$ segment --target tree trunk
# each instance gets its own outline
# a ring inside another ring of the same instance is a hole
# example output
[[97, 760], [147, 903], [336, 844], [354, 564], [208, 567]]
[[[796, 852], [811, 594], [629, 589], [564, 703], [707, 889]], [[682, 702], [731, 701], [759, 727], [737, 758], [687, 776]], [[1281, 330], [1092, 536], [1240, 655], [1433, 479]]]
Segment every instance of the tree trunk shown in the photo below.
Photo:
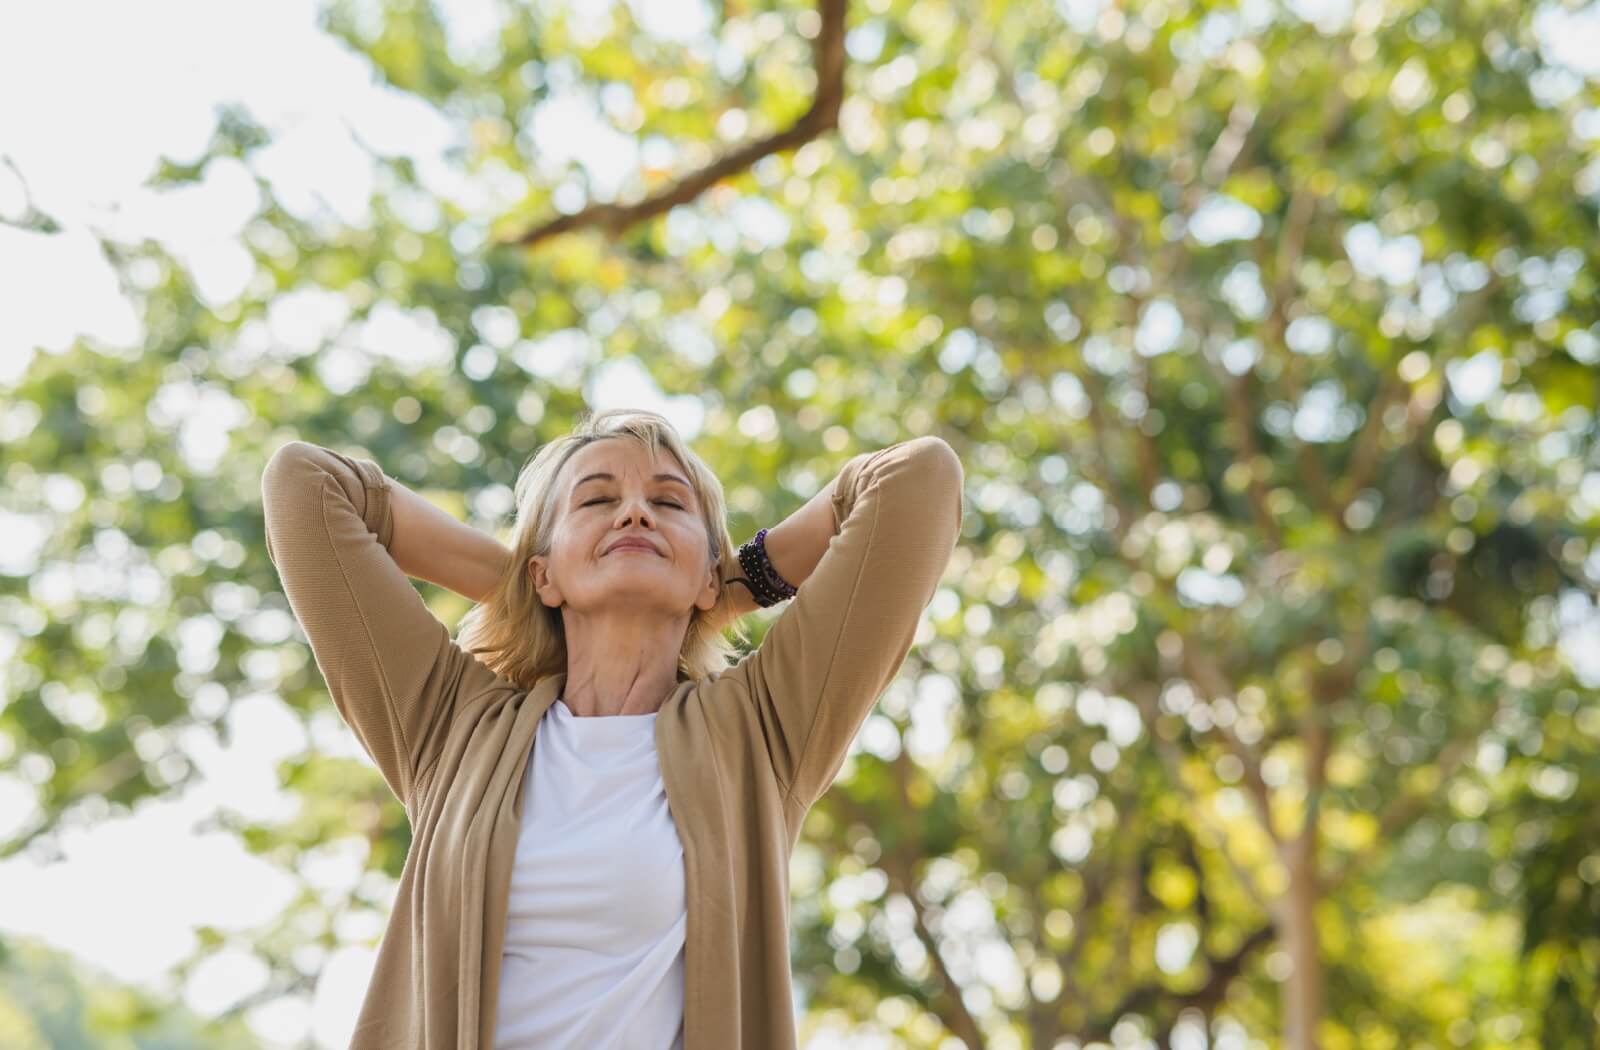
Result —
[[1315, 848], [1313, 836], [1306, 834], [1286, 847], [1289, 887], [1282, 902], [1281, 919], [1282, 944], [1292, 963], [1292, 969], [1283, 986], [1283, 1011], [1285, 1023], [1285, 1047], [1289, 1050], [1319, 1050], [1318, 1031], [1324, 1007], [1324, 971], [1315, 919], [1318, 891], [1314, 860]]

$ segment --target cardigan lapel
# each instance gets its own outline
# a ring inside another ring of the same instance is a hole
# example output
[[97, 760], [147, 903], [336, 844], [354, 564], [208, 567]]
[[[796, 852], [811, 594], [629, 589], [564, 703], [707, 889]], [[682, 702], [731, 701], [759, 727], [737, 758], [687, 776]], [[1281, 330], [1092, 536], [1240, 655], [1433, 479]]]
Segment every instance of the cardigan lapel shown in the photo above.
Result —
[[464, 1016], [478, 1017], [477, 1046], [462, 1050], [489, 1050], [494, 1043], [500, 977], [509, 908], [509, 893], [521, 823], [528, 764], [532, 759], [539, 724], [561, 690], [566, 675], [565, 671], [544, 677], [518, 702], [504, 752], [517, 758], [503, 763], [502, 775], [509, 779], [499, 792], [487, 849], [483, 906], [479, 918], [482, 923], [480, 975], [477, 1002], [471, 1002], [472, 990], [462, 984]]

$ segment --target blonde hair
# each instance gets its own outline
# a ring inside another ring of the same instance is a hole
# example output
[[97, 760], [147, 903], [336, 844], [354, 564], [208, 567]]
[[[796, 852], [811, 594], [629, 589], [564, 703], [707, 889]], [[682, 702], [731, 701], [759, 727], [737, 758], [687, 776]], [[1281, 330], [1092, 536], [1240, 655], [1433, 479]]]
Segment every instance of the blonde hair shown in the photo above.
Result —
[[714, 623], [728, 623], [737, 641], [748, 641], [728, 608], [736, 596], [725, 580], [739, 574], [733, 542], [728, 530], [725, 498], [720, 480], [686, 444], [666, 417], [646, 409], [611, 409], [580, 420], [572, 432], [546, 443], [522, 469], [514, 486], [515, 516], [510, 544], [513, 554], [504, 576], [481, 602], [462, 617], [457, 643], [497, 673], [528, 690], [547, 675], [566, 671], [567, 656], [564, 624], [560, 610], [542, 604], [526, 566], [534, 555], [550, 555], [560, 493], [558, 484], [563, 466], [580, 449], [600, 439], [629, 438], [656, 454], [664, 448], [677, 457], [688, 473], [708, 536], [710, 562], [717, 567], [719, 595], [710, 613], [694, 606], [677, 662], [678, 680], [698, 681], [731, 665], [739, 651]]

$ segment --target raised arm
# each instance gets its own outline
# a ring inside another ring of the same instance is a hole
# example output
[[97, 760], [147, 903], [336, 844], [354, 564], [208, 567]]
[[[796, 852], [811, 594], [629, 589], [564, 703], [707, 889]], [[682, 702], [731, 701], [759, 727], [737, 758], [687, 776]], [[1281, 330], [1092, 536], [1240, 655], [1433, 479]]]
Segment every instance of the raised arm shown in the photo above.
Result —
[[457, 700], [492, 684], [497, 676], [454, 642], [445, 626], [428, 609], [388, 549], [394, 538], [393, 483], [376, 463], [302, 441], [291, 441], [273, 453], [262, 474], [262, 499], [267, 549], [336, 707], [409, 814], [417, 787], [438, 755]]
[[[857, 731], [908, 655], [923, 612], [944, 573], [961, 528], [964, 469], [953, 449], [940, 438], [925, 435], [849, 459], [833, 483], [829, 500], [836, 532], [758, 648], [723, 674], [745, 685], [761, 725], [778, 781], [802, 808], [808, 808], [830, 787]], [[802, 555], [789, 563], [804, 572]], [[782, 571], [777, 552], [773, 564]]]
[[428, 581], [476, 602], [483, 601], [509, 569], [512, 551], [491, 535], [460, 521], [405, 485], [390, 478], [390, 504], [396, 523], [395, 534], [388, 547], [391, 557], [408, 576]]

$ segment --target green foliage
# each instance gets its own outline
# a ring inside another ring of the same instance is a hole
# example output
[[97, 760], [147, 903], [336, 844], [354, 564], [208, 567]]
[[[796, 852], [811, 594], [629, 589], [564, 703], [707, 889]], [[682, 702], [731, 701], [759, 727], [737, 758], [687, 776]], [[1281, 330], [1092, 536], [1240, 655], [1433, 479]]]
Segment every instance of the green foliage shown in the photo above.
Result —
[[253, 1050], [260, 1042], [237, 1018], [209, 1022], [138, 991], [106, 980], [102, 974], [90, 973], [71, 963], [66, 955], [31, 941], [11, 941], [0, 967], [0, 1045], [12, 1050]]
[[[967, 464], [968, 523], [925, 635], [830, 792], [810, 814], [794, 871], [794, 961], [811, 1029], [854, 1024], [929, 1049], [951, 1034], [1035, 1049], [1143, 1032], [1164, 1044], [1183, 1026], [1274, 1041], [1286, 1030], [1287, 972], [1320, 973], [1322, 1046], [1595, 1046], [1600, 1019], [1600, 706], [1559, 645], [1600, 584], [1597, 257], [1596, 83], [1544, 62], [1528, 8], [1468, 0], [1352, 4], [1343, 23], [1314, 26], [1283, 5], [1148, 0], [1121, 5], [873, 0], [850, 9], [852, 55], [840, 128], [617, 238], [574, 232], [531, 252], [490, 246], [594, 188], [583, 168], [545, 173], [525, 121], [565, 83], [607, 90], [610, 130], [674, 143], [674, 165], [629, 175], [624, 199], [654, 191], [726, 147], [719, 126], [764, 136], [803, 112], [814, 84], [802, 5], [725, 5], [714, 29], [739, 62], [646, 37], [618, 5], [608, 29], [577, 28], [566, 9], [515, 9], [489, 62], [454, 56], [429, 4], [332, 5], [325, 22], [394, 86], [447, 111], [463, 130], [470, 173], [521, 172], [512, 204], [491, 215], [439, 194], [409, 159], [384, 156], [371, 229], [303, 222], [272, 199], [245, 232], [261, 281], [239, 302], [206, 308], [180, 264], [152, 244], [109, 249], [137, 284], [147, 340], [136, 360], [112, 359], [86, 344], [38, 360], [5, 402], [4, 506], [51, 521], [40, 574], [102, 550], [160, 573], [160, 598], [0, 579], [8, 645], [0, 772], [44, 756], [40, 823], [0, 849], [15, 852], [98, 798], [116, 808], [179, 788], [191, 771], [164, 731], [223, 717], [205, 690], [273, 690], [306, 719], [332, 711], [265, 557], [256, 489], [264, 458], [288, 436], [365, 449], [411, 486], [464, 496], [463, 513], [492, 530], [518, 466], [590, 404], [603, 366], [636, 358], [663, 392], [705, 411], [694, 446], [720, 472], [740, 536], [795, 510], [850, 453], [928, 432], [948, 438]], [[279, 769], [303, 807], [281, 825], [222, 818], [255, 850], [290, 866], [335, 840], [361, 840], [370, 870], [397, 876], [410, 840], [403, 813], [363, 762], [314, 752]], [[451, 363], [417, 369], [380, 356], [351, 388], [328, 379], [327, 355], [291, 353], [260, 334], [272, 299], [300, 287], [336, 292], [357, 322], [397, 307], [439, 324]], [[219, 390], [245, 409], [219, 470], [197, 471], [173, 439], [182, 422], [149, 410], [165, 389]], [[278, 977], [296, 978], [295, 949], [337, 946], [334, 917], [384, 907], [367, 886], [343, 899], [307, 891], [257, 944]], [[248, 158], [268, 139], [244, 111], [227, 111], [211, 154]], [[221, 630], [209, 658], [183, 658], [178, 631], [193, 620]], [[1309, 920], [1316, 957], [1292, 959], [1285, 930]], [[772, 242], [742, 208], [770, 206], [788, 229]], [[36, 1018], [0, 1009], [0, 1029], [25, 1045]], [[1315, 906], [1291, 916], [1286, 891], [1310, 878]], [[192, 182], [204, 168], [167, 165], [158, 182]], [[77, 692], [96, 697], [104, 717], [74, 717]], [[416, 197], [438, 204], [440, 222], [415, 224]], [[45, 493], [66, 479], [84, 493], [77, 505]], [[465, 606], [430, 592], [443, 619]]]

